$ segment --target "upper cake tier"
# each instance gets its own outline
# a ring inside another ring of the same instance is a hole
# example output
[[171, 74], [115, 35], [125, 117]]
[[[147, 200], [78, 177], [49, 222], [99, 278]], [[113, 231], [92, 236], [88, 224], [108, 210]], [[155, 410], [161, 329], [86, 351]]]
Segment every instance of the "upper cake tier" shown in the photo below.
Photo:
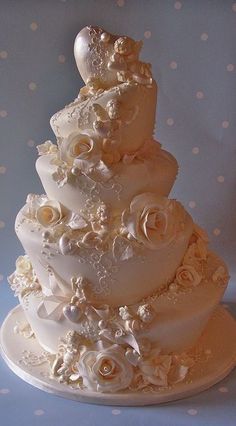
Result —
[[154, 130], [157, 94], [157, 86], [151, 75], [151, 65], [140, 61], [139, 54], [142, 44], [127, 37], [114, 36], [105, 32], [100, 28], [86, 27], [77, 36], [75, 42], [75, 58], [80, 73], [86, 85], [81, 89], [77, 99], [57, 113], [51, 119], [51, 126], [58, 139], [58, 144], [63, 143], [63, 139], [67, 138], [76, 133], [88, 133], [102, 142], [106, 147], [107, 153], [116, 151], [116, 160], [120, 156], [137, 151], [147, 140], [151, 139]]

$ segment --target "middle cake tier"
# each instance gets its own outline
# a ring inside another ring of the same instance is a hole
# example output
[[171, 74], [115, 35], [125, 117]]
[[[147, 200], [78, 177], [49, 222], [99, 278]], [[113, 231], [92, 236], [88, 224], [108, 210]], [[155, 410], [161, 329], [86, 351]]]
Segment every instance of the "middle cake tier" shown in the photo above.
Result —
[[63, 170], [58, 171], [57, 158], [57, 153], [50, 153], [39, 157], [36, 162], [36, 168], [46, 194], [51, 199], [57, 200], [70, 210], [77, 212], [92, 202], [100, 201], [112, 206], [114, 209], [119, 208], [125, 208], [135, 195], [142, 192], [154, 192], [160, 195], [168, 196], [171, 190], [177, 175], [178, 169], [178, 164], [175, 158], [168, 151], [161, 149], [159, 142], [151, 141], [149, 151], [142, 153], [142, 152], [125, 157], [125, 161], [121, 161], [114, 165], [110, 169], [111, 175], [107, 181], [99, 180], [99, 176], [92, 178], [89, 176], [81, 173], [77, 176], [70, 174], [62, 184], [59, 178], [62, 173], [61, 179], [63, 180]]
[[78, 213], [69, 211], [57, 201], [49, 199], [45, 196], [29, 195], [26, 204], [19, 213], [16, 219], [16, 232], [26, 252], [30, 258], [34, 269], [45, 293], [50, 295], [52, 284], [51, 279], [53, 274], [69, 289], [74, 278], [81, 277], [89, 282], [91, 303], [106, 303], [112, 306], [135, 303], [143, 298], [164, 287], [173, 279], [175, 272], [182, 260], [188, 246], [190, 237], [193, 231], [193, 223], [191, 217], [177, 201], [152, 193], [142, 193], [135, 196], [125, 209], [109, 209], [104, 203], [98, 202]]

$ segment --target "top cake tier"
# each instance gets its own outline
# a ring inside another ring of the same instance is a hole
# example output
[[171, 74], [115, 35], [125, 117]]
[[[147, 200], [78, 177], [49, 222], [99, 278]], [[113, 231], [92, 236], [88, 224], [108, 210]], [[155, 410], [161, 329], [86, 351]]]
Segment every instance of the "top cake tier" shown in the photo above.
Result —
[[[157, 86], [152, 77], [150, 64], [139, 61], [139, 53], [142, 43], [135, 41], [128, 37], [115, 36], [104, 32], [101, 28], [85, 27], [77, 36], [75, 42], [75, 58], [80, 73], [86, 85], [80, 91], [78, 98], [73, 102], [54, 115], [51, 119], [51, 125], [59, 144], [66, 138], [77, 133], [84, 133], [100, 140], [106, 145], [107, 153], [116, 151], [116, 160], [123, 155], [132, 153], [139, 149], [145, 141], [151, 139], [154, 130], [157, 94]], [[111, 161], [111, 155], [107, 155], [107, 160]]]

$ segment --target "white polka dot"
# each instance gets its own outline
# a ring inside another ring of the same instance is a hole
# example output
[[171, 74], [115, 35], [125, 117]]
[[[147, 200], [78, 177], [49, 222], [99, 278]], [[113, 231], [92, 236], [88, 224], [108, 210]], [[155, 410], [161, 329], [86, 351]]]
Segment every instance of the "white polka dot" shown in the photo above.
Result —
[[173, 70], [177, 69], [177, 65], [178, 66], [176, 62], [174, 61], [172, 61], [169, 66], [171, 66], [169, 67]]
[[223, 183], [225, 180], [224, 176], [221, 175], [217, 177], [217, 180], [219, 183]]
[[166, 121], [166, 122], [168, 126], [172, 126], [174, 124], [174, 120], [172, 118], [168, 118]]
[[197, 93], [196, 91], [196, 98], [199, 99], [203, 99], [204, 97], [204, 93], [202, 91], [198, 91]]
[[148, 39], [151, 37], [151, 31], [146, 31], [144, 32], [144, 36], [147, 40]]
[[8, 56], [8, 52], [4, 50], [0, 51], [0, 58], [2, 59], [6, 59]]
[[30, 29], [33, 31], [36, 31], [38, 28], [38, 24], [36, 22], [32, 22], [30, 25]]
[[206, 33], [202, 33], [200, 38], [201, 38], [202, 41], [207, 41], [208, 39], [208, 34]]
[[199, 413], [198, 412], [196, 409], [189, 409], [187, 412], [189, 415], [194, 416]]
[[1, 390], [0, 388], [0, 394], [6, 394], [10, 393], [10, 390], [6, 388], [2, 388]]
[[121, 410], [117, 409], [113, 409], [112, 412], [113, 415], [119, 415], [121, 412]]
[[5, 118], [8, 114], [6, 110], [0, 110], [0, 116], [1, 118]]
[[226, 387], [221, 387], [217, 390], [222, 393], [227, 393], [228, 392], [228, 388]]
[[34, 413], [36, 416], [40, 416], [44, 414], [44, 410], [40, 409], [38, 409], [34, 411]]
[[230, 72], [234, 71], [234, 65], [232, 64], [228, 64], [226, 68], [228, 72]]
[[233, 3], [232, 8], [233, 12], [236, 12], [236, 3]]
[[199, 154], [199, 147], [195, 147], [192, 149], [192, 153], [195, 155]]
[[31, 91], [35, 91], [37, 87], [37, 84], [34, 82], [30, 82], [28, 86]]
[[0, 221], [0, 229], [4, 228], [5, 226], [5, 222], [1, 220]]
[[0, 166], [0, 174], [5, 174], [6, 170], [6, 167], [4, 166]]
[[219, 228], [215, 228], [213, 231], [213, 234], [216, 236], [220, 235], [221, 231]]
[[224, 128], [228, 128], [229, 126], [229, 121], [226, 121], [226, 120], [222, 122], [222, 127]]
[[31, 139], [27, 141], [27, 145], [30, 147], [34, 147], [35, 145], [35, 141]]
[[174, 5], [174, 7], [176, 10], [180, 10], [182, 7], [182, 3], [180, 1], [176, 1]]
[[123, 7], [125, 2], [124, 0], [117, 0], [117, 4], [119, 7]]
[[188, 204], [188, 206], [192, 209], [196, 207], [196, 202], [194, 201], [190, 201]]
[[60, 54], [58, 57], [58, 62], [61, 63], [65, 63], [66, 58], [65, 57], [64, 55]]
[[4, 277], [1, 273], [0, 275], [0, 280], [1, 282], [4, 278]]

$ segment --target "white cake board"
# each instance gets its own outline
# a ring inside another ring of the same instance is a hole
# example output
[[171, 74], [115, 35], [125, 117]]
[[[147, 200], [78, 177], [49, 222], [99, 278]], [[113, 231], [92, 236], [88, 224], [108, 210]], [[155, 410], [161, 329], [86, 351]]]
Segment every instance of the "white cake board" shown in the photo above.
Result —
[[22, 308], [19, 305], [9, 312], [2, 325], [0, 336], [0, 345], [1, 353], [5, 361], [12, 371], [28, 383], [44, 391], [67, 398], [83, 402], [108, 405], [139, 406], [145, 405], [158, 404], [188, 397], [207, 389], [221, 380], [236, 366], [236, 322], [228, 312], [222, 307], [218, 307], [200, 340], [199, 344], [204, 353], [210, 354], [208, 358], [205, 356], [196, 363], [191, 372], [187, 380], [172, 387], [156, 392], [121, 392], [114, 394], [109, 394], [99, 393], [78, 389], [74, 389], [49, 377], [49, 363], [45, 359], [45, 352], [35, 338], [26, 339], [21, 334], [15, 334], [14, 329], [17, 322], [26, 321]]

